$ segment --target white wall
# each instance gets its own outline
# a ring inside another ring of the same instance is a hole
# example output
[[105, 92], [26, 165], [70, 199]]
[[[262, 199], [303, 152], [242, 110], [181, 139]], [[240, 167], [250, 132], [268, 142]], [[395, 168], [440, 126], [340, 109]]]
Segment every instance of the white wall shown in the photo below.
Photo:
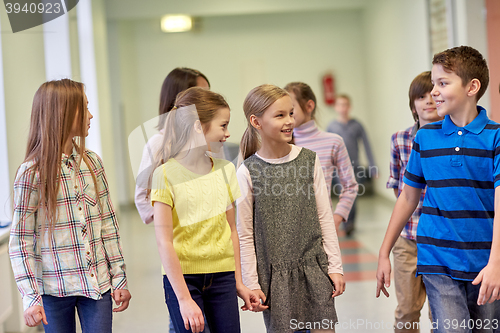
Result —
[[373, 145], [376, 161], [379, 167], [379, 177], [376, 182], [376, 192], [390, 198], [394, 198], [393, 191], [385, 188], [389, 173], [390, 143], [390, 136], [395, 132], [411, 126], [413, 121], [408, 104], [408, 92], [409, 86], [414, 77], [420, 73], [431, 69], [426, 4], [425, 0], [373, 0], [364, 11], [364, 37], [365, 53], [364, 62], [367, 69], [367, 75], [366, 88], [369, 108], [365, 110], [365, 121], [371, 125], [366, 126]]
[[[13, 183], [17, 169], [24, 159], [29, 129], [32, 100], [35, 92], [42, 83], [46, 81], [44, 50], [43, 28], [41, 26], [33, 28], [25, 32], [20, 32], [13, 34], [5, 11], [0, 10], [1, 35], [3, 68], [5, 116], [7, 131], [7, 140], [9, 175], [9, 184]], [[22, 318], [22, 303], [20, 295], [12, 281], [13, 312], [4, 325], [5, 331], [23, 332], [27, 329]], [[6, 204], [10, 204], [11, 196], [8, 203], [0, 202], [0, 210]], [[7, 281], [0, 281], [1, 284]]]
[[32, 102], [34, 94], [38, 88], [46, 80], [45, 71], [43, 29], [40, 25], [27, 31], [13, 34], [5, 11], [0, 11], [1, 19], [2, 43], [4, 78], [6, 120], [9, 164], [9, 178], [12, 184], [17, 169], [24, 159], [29, 129]]
[[231, 121], [229, 129], [232, 135], [229, 141], [238, 143], [246, 126], [242, 108], [243, 101], [249, 90], [260, 84], [271, 83], [282, 86], [289, 82], [299, 80], [310, 84], [320, 101], [318, 115], [320, 126], [325, 127], [334, 116], [333, 111], [322, 103], [321, 75], [331, 69], [336, 77], [337, 90], [350, 93], [354, 101], [354, 115], [367, 108], [365, 74], [362, 15], [360, 10], [341, 10], [335, 11], [210, 17], [203, 17], [199, 31], [186, 33], [168, 34], [160, 32], [159, 19], [120, 22], [118, 29], [123, 41], [109, 53], [116, 58], [110, 61], [122, 61], [121, 72], [111, 72], [111, 81], [120, 82], [123, 88], [128, 85], [127, 92], [123, 91], [120, 103], [124, 104], [127, 134], [142, 123], [157, 115], [160, 89], [165, 76], [175, 67], [184, 66], [200, 70], [210, 79], [212, 90], [224, 94], [232, 109]]

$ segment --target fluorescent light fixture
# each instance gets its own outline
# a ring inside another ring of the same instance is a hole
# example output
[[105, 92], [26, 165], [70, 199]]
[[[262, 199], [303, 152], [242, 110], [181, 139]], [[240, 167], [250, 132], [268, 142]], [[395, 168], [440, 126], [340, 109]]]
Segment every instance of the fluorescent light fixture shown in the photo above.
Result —
[[192, 18], [187, 15], [164, 15], [161, 20], [161, 28], [163, 32], [179, 32], [190, 31], [192, 28]]

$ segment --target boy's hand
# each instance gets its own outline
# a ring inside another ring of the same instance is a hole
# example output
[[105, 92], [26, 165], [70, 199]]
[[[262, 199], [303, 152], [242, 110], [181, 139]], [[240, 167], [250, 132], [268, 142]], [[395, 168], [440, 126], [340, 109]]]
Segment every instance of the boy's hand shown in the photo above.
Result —
[[389, 257], [379, 256], [377, 271], [376, 276], [377, 280], [377, 284], [376, 297], [378, 298], [380, 295], [380, 291], [382, 291], [386, 297], [389, 297], [389, 294], [386, 288], [390, 286], [391, 265]]
[[497, 265], [493, 265], [488, 263], [479, 273], [472, 283], [473, 285], [477, 285], [481, 282], [481, 285], [477, 302], [478, 305], [483, 305], [487, 303], [491, 303], [496, 300], [500, 299], [500, 267]]
[[117, 308], [113, 309], [113, 312], [119, 312], [123, 311], [128, 308], [129, 302], [131, 298], [131, 295], [129, 291], [125, 289], [117, 289], [113, 291], [111, 295], [115, 302], [117, 306], [120, 306]]
[[256, 302], [252, 301], [253, 312], [261, 312], [269, 308], [270, 307], [266, 305], [262, 305], [265, 303], [266, 299], [266, 297], [264, 293], [260, 289], [256, 289], [251, 291], [257, 296]]
[[24, 316], [25, 324], [30, 327], [34, 327], [40, 325], [43, 320], [44, 325], [48, 325], [48, 324], [44, 310], [43, 306], [33, 305], [24, 311]]
[[345, 290], [345, 284], [344, 279], [342, 274], [338, 273], [332, 273], [328, 275], [332, 281], [334, 285], [334, 290], [332, 296], [333, 297], [339, 296], [342, 295]]
[[180, 311], [182, 317], [184, 322], [184, 326], [187, 331], [191, 328], [193, 333], [199, 333], [203, 331], [205, 322], [203, 314], [201, 310], [195, 301], [191, 298], [187, 299], [188, 300], [179, 301]]

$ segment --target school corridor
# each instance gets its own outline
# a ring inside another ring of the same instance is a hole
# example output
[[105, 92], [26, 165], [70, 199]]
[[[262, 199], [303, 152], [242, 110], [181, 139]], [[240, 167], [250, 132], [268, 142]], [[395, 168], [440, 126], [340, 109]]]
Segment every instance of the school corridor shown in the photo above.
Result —
[[[346, 292], [335, 301], [339, 320], [336, 329], [337, 333], [392, 332], [393, 315], [396, 304], [394, 287], [389, 288], [390, 298], [381, 297], [375, 299], [377, 258], [378, 253], [393, 206], [393, 202], [377, 196], [365, 197], [361, 196], [358, 200], [358, 214], [356, 230], [350, 238], [339, 235], [346, 281]], [[157, 250], [153, 226], [142, 223], [134, 206], [121, 209], [121, 233], [127, 266], [129, 283], [132, 299], [128, 310], [114, 315], [114, 332], [121, 333], [154, 332], [168, 332], [168, 314], [164, 301], [159, 257]], [[242, 333], [257, 333], [266, 332], [261, 313], [241, 312]], [[430, 320], [424, 314], [421, 324], [421, 332], [429, 332]], [[427, 304], [421, 313], [427, 314]]]

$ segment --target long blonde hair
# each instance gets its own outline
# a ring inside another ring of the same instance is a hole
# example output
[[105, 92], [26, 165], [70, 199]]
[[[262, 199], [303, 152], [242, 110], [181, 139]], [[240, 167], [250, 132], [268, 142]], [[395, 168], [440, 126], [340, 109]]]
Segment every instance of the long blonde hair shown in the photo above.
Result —
[[247, 122], [247, 128], [244, 133], [240, 145], [240, 149], [243, 159], [244, 160], [255, 153], [260, 148], [261, 140], [260, 136], [256, 129], [250, 124], [250, 117], [254, 115], [260, 118], [270, 106], [279, 99], [289, 95], [287, 91], [277, 86], [268, 84], [263, 84], [251, 90], [246, 97], [244, 103], [243, 108]]
[[[45, 219], [46, 223], [45, 227], [49, 230], [53, 230], [57, 213], [57, 197], [60, 185], [61, 165], [61, 158], [65, 144], [71, 137], [74, 122], [80, 125], [78, 132], [77, 141], [73, 141], [79, 156], [83, 158], [84, 162], [90, 166], [85, 153], [85, 132], [87, 112], [86, 111], [84, 87], [82, 83], [73, 81], [69, 79], [63, 79], [43, 83], [36, 92], [33, 101], [28, 142], [24, 162], [34, 161], [32, 165], [24, 172], [30, 172], [34, 181], [35, 173], [39, 173], [39, 181], [36, 187], [39, 193], [39, 204], [35, 211], [43, 207], [46, 215]], [[98, 193], [95, 175], [90, 168], [97, 194]], [[82, 160], [78, 159], [78, 168]]]
[[155, 156], [151, 174], [149, 176], [148, 197], [151, 190], [153, 172], [155, 169], [180, 153], [182, 149], [192, 138], [195, 121], [199, 120], [205, 133], [209, 128], [210, 122], [214, 119], [220, 109], [230, 107], [222, 95], [199, 87], [192, 87], [178, 94], [174, 107], [167, 113], [163, 129], [163, 139], [161, 149], [157, 152]]

